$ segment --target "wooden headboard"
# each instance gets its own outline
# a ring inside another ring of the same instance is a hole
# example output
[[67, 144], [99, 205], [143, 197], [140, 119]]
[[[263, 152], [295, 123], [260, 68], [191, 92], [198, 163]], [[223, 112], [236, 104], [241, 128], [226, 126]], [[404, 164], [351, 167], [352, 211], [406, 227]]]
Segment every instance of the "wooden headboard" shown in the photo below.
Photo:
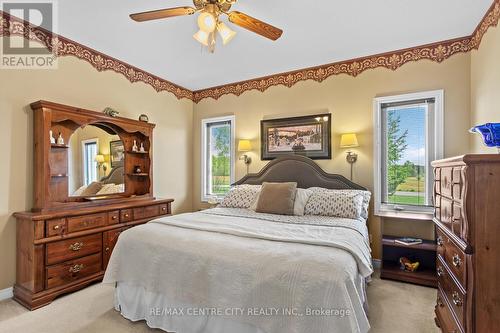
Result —
[[266, 165], [259, 173], [247, 175], [233, 184], [235, 185], [248, 184], [259, 185], [265, 182], [297, 182], [298, 188], [320, 187], [330, 189], [350, 189], [365, 190], [367, 189], [349, 180], [342, 175], [325, 173], [313, 160], [306, 157], [298, 155], [288, 155], [277, 158]]

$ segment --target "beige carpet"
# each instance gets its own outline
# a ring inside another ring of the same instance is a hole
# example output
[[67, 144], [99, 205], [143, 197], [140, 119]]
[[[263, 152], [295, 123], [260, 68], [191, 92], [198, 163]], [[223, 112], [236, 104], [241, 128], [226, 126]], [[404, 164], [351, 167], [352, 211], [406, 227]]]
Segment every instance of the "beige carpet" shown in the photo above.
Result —
[[[105, 285], [96, 284], [78, 292], [57, 299], [51, 304], [32, 312], [28, 311], [13, 300], [0, 301], [0, 332], [11, 333], [73, 333], [94, 332], [99, 333], [132, 332], [136, 333], [147, 332], [163, 332], [148, 328], [144, 322], [133, 323], [121, 317], [113, 308], [113, 287]], [[371, 332], [402, 332], [406, 333], [417, 332], [427, 333], [438, 332], [434, 324], [433, 313], [436, 289], [422, 287], [375, 278], [368, 287], [369, 308], [369, 315], [372, 328]]]

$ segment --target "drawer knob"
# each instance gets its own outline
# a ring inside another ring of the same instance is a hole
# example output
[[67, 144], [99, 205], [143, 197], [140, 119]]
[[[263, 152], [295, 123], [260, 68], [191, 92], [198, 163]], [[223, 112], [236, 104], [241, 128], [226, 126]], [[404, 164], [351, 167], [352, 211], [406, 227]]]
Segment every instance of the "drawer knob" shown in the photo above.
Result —
[[75, 265], [70, 267], [69, 270], [70, 273], [77, 273], [81, 271], [84, 267], [84, 265], [82, 264], [75, 264]]
[[60, 228], [60, 226], [58, 225], [56, 225], [52, 228], [55, 230], [61, 229]]
[[459, 256], [460, 255], [456, 254], [452, 257], [452, 262], [455, 267], [460, 267], [462, 263], [462, 261]]
[[116, 220], [117, 218], [117, 216], [113, 215], [112, 218], [112, 220]]
[[444, 303], [442, 302], [441, 297], [438, 296], [437, 301], [438, 306], [440, 307], [444, 307]]
[[125, 218], [129, 218], [129, 214], [127, 213], [125, 214], [124, 215]]
[[442, 267], [440, 265], [437, 269], [437, 274], [439, 277], [444, 275], [444, 272]]
[[108, 248], [107, 246], [105, 249], [106, 252], [109, 252], [110, 250], [109, 246]]
[[162, 211], [166, 211], [166, 207], [162, 207]]
[[452, 293], [452, 299], [455, 306], [460, 307], [461, 307], [463, 303], [462, 300], [459, 295], [456, 291]]
[[443, 246], [443, 238], [440, 236], [438, 236], [437, 239], [437, 245], [439, 246]]
[[69, 248], [69, 249], [73, 251], [77, 251], [81, 250], [84, 245], [84, 243], [82, 242], [77, 242], [75, 243], [70, 245]]

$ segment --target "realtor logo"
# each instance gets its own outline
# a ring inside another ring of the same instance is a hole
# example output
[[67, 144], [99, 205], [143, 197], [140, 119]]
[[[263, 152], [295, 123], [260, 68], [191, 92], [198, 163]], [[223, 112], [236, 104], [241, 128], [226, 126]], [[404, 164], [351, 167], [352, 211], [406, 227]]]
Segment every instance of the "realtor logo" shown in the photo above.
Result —
[[[36, 34], [27, 33], [27, 29], [41, 28], [48, 39], [52, 39], [55, 28], [55, 3], [48, 1], [41, 1], [33, 0], [28, 2], [18, 1], [7, 1], [1, 2], [1, 9], [4, 13], [3, 20], [8, 22], [0, 27], [3, 37], [1, 51], [0, 68], [5, 69], [53, 69], [57, 68], [57, 63], [56, 50], [47, 48], [41, 41], [35, 39]], [[23, 33], [30, 36], [30, 39], [23, 37]]]

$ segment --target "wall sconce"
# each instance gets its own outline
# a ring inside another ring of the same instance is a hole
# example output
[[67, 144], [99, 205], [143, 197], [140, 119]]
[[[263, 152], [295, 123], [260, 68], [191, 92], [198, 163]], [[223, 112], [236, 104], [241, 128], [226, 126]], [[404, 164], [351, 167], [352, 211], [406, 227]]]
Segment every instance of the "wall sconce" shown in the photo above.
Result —
[[[352, 148], [359, 147], [359, 146], [356, 134], [352, 133], [348, 133], [350, 134], [342, 134], [340, 143], [340, 147], [343, 148]], [[347, 153], [346, 160], [350, 165], [350, 178], [352, 181], [353, 177], [353, 164], [357, 161], [358, 155], [354, 153], [350, 150], [348, 150]]]
[[[251, 144], [250, 140], [239, 140], [238, 145], [238, 151], [241, 152], [248, 152], [252, 150]], [[239, 158], [239, 160], [243, 160], [247, 168], [247, 174], [248, 172], [250, 162], [251, 164], [251, 159], [246, 153]]]
[[100, 170], [102, 168], [105, 174], [107, 170], [107, 167], [105, 161], [105, 156], [101, 154], [95, 156], [95, 162], [97, 162], [98, 168]]

